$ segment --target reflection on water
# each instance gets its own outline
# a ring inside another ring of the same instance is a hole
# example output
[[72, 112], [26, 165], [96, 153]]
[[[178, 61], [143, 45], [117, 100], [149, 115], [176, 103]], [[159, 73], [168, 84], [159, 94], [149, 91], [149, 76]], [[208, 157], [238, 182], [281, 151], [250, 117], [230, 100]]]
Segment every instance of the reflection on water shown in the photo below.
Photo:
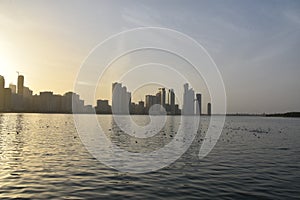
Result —
[[[151, 152], [163, 147], [170, 142], [175, 134], [177, 133], [180, 121], [180, 118], [176, 118], [176, 123], [174, 123], [174, 120], [169, 120], [165, 128], [158, 127], [154, 127], [154, 129], [150, 130], [149, 133], [152, 137], [143, 138], [135, 137], [132, 135], [124, 134], [129, 132], [124, 130], [120, 127], [124, 127], [124, 121], [119, 126], [113, 118], [109, 118], [110, 124], [103, 120], [99, 120], [99, 123], [103, 129], [105, 133], [111, 140], [114, 144], [127, 151], [132, 152]], [[135, 122], [140, 126], [147, 126], [149, 123], [146, 116], [142, 116], [134, 115], [136, 116], [131, 116]], [[126, 116], [119, 116], [123, 118], [126, 118]], [[155, 116], [158, 118], [161, 116]], [[131, 131], [133, 135], [134, 131]]]
[[[198, 160], [198, 153], [203, 140], [209, 140], [205, 134], [209, 119], [203, 117], [201, 127], [191, 147], [181, 158], [171, 165], [156, 172], [144, 174], [136, 174], [122, 173], [109, 168], [92, 157], [83, 146], [75, 129], [72, 115], [38, 114], [0, 114], [0, 198], [76, 198], [92, 199], [99, 198], [114, 199], [131, 198], [135, 199], [156, 198], [185, 199], [192, 198], [247, 198], [298, 198], [300, 194], [300, 145], [300, 119], [292, 119], [252, 117], [228, 117], [222, 134], [217, 144], [211, 153], [202, 160]], [[140, 139], [124, 134], [113, 121], [110, 115], [104, 116], [98, 116], [99, 123], [105, 127], [105, 132], [110, 139], [121, 148], [134, 152], [152, 151], [169, 143], [176, 134], [180, 121], [179, 116], [169, 116], [166, 126], [149, 140]], [[137, 123], [141, 125], [149, 123], [149, 119], [145, 116], [134, 116]]]

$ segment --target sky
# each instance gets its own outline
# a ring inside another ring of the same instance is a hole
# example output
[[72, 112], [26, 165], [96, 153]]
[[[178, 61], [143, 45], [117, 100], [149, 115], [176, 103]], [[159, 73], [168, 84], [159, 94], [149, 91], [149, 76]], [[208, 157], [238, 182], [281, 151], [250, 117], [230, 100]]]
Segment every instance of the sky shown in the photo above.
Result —
[[[213, 1], [189, 0], [185, 1], [167, 0], [160, 1], [156, 0], [148, 1], [144, 0], [96, 1], [59, 0], [37, 1], [10, 1], [0, 0], [0, 74], [5, 77], [7, 88], [9, 83], [16, 84], [17, 70], [25, 76], [25, 85], [30, 87], [36, 93], [49, 90], [59, 94], [72, 90], [81, 65], [92, 49], [109, 37], [120, 32], [135, 28], [152, 26], [172, 29], [183, 33], [193, 38], [205, 48], [218, 67], [224, 82], [227, 98], [227, 109], [229, 113], [266, 113], [294, 111], [300, 111], [300, 55], [300, 4], [299, 0], [289, 1], [264, 0], [226, 1]], [[96, 94], [96, 98], [110, 98], [111, 88], [111, 83], [115, 81], [113, 76], [108, 76], [102, 91]], [[152, 89], [147, 87], [133, 95], [133, 101], [141, 100], [145, 92], [156, 92]], [[204, 103], [210, 102], [208, 95], [204, 95]], [[207, 94], [205, 84], [201, 93]], [[115, 69], [121, 68], [122, 62]]]

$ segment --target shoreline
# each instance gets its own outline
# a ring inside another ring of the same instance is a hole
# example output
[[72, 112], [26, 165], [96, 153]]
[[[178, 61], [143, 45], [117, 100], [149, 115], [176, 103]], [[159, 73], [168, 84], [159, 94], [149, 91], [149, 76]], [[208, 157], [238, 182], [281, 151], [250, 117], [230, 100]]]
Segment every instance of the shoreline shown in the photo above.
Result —
[[[241, 114], [238, 113], [234, 114], [225, 114], [227, 115], [219, 114], [213, 114], [211, 115], [203, 114], [200, 116], [224, 116], [228, 117], [232, 116], [247, 117], [247, 116], [252, 117], [273, 117], [292, 118], [300, 118], [300, 112], [288, 112], [286, 113], [281, 113], [263, 114], [249, 114], [245, 113]], [[63, 112], [5, 112], [1, 111], [0, 114], [87, 114], [106, 115], [112, 115], [112, 113], [81, 113]], [[149, 115], [147, 114], [129, 114], [132, 115]], [[168, 115], [167, 113], [167, 116], [183, 116], [181, 115]], [[196, 115], [186, 115], [189, 116], [198, 116]]]

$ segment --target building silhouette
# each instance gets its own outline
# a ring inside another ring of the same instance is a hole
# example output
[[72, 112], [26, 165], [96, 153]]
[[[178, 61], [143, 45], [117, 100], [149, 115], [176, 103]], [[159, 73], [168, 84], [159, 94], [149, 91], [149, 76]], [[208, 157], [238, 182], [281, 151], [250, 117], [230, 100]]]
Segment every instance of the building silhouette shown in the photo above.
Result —
[[195, 114], [194, 109], [195, 109], [194, 106], [194, 91], [191, 87], [189, 90], [189, 86], [187, 82], [185, 85], [184, 83], [184, 92], [183, 103], [182, 114], [185, 115], [193, 115]]
[[175, 115], [176, 114], [175, 99], [175, 94], [173, 89], [169, 89], [168, 98], [169, 109], [168, 109], [171, 115]]
[[81, 97], [77, 94], [72, 92], [68, 92], [64, 94], [62, 102], [63, 106], [63, 109], [68, 113], [83, 113], [84, 111], [84, 101], [79, 98]]
[[0, 90], [5, 88], [5, 78], [4, 77], [0, 75]]
[[98, 101], [97, 99], [97, 104], [95, 108], [97, 114], [111, 114], [111, 106], [109, 105], [109, 101], [107, 100], [103, 100], [99, 99]]
[[33, 95], [33, 91], [28, 87], [24, 86], [24, 76], [19, 75], [17, 81], [17, 86], [12, 84], [9, 85], [9, 88], [5, 88], [5, 80], [3, 76], [0, 76], [0, 112], [26, 112], [49, 113], [83, 113], [90, 112], [93, 110], [92, 106], [85, 106], [84, 101], [80, 99], [79, 95], [72, 92], [68, 92], [63, 95], [54, 94], [50, 91], [40, 92], [39, 95]]
[[196, 106], [196, 115], [201, 115], [202, 113], [202, 95], [199, 93], [197, 93], [196, 96], [196, 103], [197, 101]]
[[11, 89], [12, 94], [16, 94], [17, 89], [16, 91], [16, 85], [12, 84], [9, 84], [9, 88]]
[[10, 111], [12, 107], [12, 103], [10, 102], [12, 102], [11, 91], [9, 88], [5, 88], [4, 91], [4, 101], [3, 99], [4, 103], [4, 111]]
[[5, 79], [4, 77], [0, 75], [0, 111], [2, 112], [6, 112], [11, 111], [12, 105], [12, 93], [10, 88], [5, 88]]
[[157, 96], [153, 95], [146, 95], [145, 98], [145, 102], [146, 106], [145, 111], [146, 109], [146, 113], [149, 113], [149, 110], [153, 105], [158, 104]]
[[18, 79], [17, 86], [18, 89], [17, 92], [19, 95], [23, 95], [24, 83], [24, 76], [22, 75], [18, 75]]
[[127, 92], [127, 88], [124, 86], [123, 88], [122, 85], [123, 84], [119, 83], [116, 82], [112, 84], [112, 113], [115, 114], [129, 114], [129, 108], [131, 104], [131, 93], [129, 92]]
[[210, 117], [211, 113], [212, 109], [211, 111], [212, 108], [211, 107], [211, 103], [208, 103], [207, 106], [207, 113]]
[[131, 109], [130, 114], [133, 114], [142, 115], [146, 114], [145, 102], [141, 100], [141, 101], [138, 102], [138, 104], [132, 103], [131, 104]]
[[[112, 84], [112, 105], [109, 105], [109, 100], [101, 99], [97, 100], [95, 108], [91, 105], [85, 105], [84, 100], [80, 99], [80, 95], [73, 92], [67, 92], [63, 95], [55, 94], [51, 91], [43, 91], [38, 94], [33, 95], [33, 91], [28, 87], [24, 86], [24, 76], [18, 74], [17, 85], [9, 84], [9, 88], [5, 88], [5, 78], [0, 75], [0, 112], [24, 112], [47, 113], [87, 113], [108, 114], [148, 114], [150, 109], [155, 109], [151, 112], [159, 115], [161, 114], [176, 115], [195, 115], [195, 95], [194, 91], [188, 84], [184, 84], [184, 90], [182, 112], [181, 111], [178, 104], [175, 104], [175, 93], [173, 89], [159, 88], [156, 95], [145, 94], [145, 102], [141, 100], [137, 103], [131, 102], [131, 93], [127, 89], [127, 88], [120, 83], [116, 82]], [[198, 93], [196, 97], [197, 114], [201, 114], [202, 95]], [[207, 110], [209, 115], [211, 114], [211, 105], [209, 102]], [[159, 106], [152, 107], [157, 104]]]
[[166, 102], [166, 89], [164, 88], [159, 88], [160, 98], [160, 105], [165, 108]]
[[161, 105], [161, 92], [157, 92], [156, 94], [157, 104]]
[[[175, 103], [175, 93], [173, 89], [169, 89], [167, 95], [166, 92], [167, 90], [164, 88], [159, 88], [159, 91], [155, 94], [157, 95], [146, 95], [145, 98], [145, 105], [146, 103], [145, 109], [145, 113], [148, 114], [150, 109], [153, 105], [158, 104], [162, 106], [160, 107], [156, 107], [154, 108], [159, 110], [152, 110], [153, 112], [159, 114], [159, 113], [164, 114], [163, 110], [164, 108], [168, 115], [179, 115], [181, 112], [178, 105], [176, 104]], [[165, 104], [164, 102], [165, 100]]]
[[5, 108], [5, 100], [4, 102], [5, 98], [5, 81], [4, 77], [0, 75], [0, 111], [3, 111]]

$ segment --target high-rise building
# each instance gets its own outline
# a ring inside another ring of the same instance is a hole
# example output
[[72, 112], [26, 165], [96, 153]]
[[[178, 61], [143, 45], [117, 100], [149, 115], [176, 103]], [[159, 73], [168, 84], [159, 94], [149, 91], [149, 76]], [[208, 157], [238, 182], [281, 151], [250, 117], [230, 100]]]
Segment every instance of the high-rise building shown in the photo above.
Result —
[[144, 106], [144, 102], [143, 101], [139, 101], [135, 112], [137, 113], [135, 114], [144, 114], [145, 112], [144, 111], [145, 107]]
[[123, 88], [121, 83], [117, 83], [117, 82], [112, 84], [112, 113], [117, 114], [129, 114], [129, 108], [131, 104], [131, 93], [129, 92], [127, 92], [127, 88], [124, 86]]
[[211, 113], [211, 103], [208, 103], [207, 106], [207, 113], [210, 117]]
[[117, 114], [121, 114], [121, 107], [120, 109], [122, 99], [121, 98], [122, 94], [121, 93], [121, 89], [122, 87], [120, 83], [115, 82], [115, 83], [112, 84], [112, 113]]
[[11, 111], [12, 105], [11, 106], [12, 102], [11, 104], [12, 100], [12, 94], [10, 89], [9, 88], [5, 88], [4, 91], [4, 110], [7, 111]]
[[170, 106], [170, 114], [173, 115], [174, 115], [176, 111], [175, 108], [175, 94], [173, 89], [171, 89], [169, 90], [168, 99], [168, 103]]
[[97, 100], [96, 112], [100, 114], [110, 114], [111, 112], [111, 107], [109, 105], [108, 100], [104, 100], [98, 99], [100, 100]]
[[201, 115], [202, 113], [202, 96], [199, 92], [198, 94], [197, 92], [196, 97], [197, 102], [196, 107], [196, 113], [197, 115]]
[[23, 87], [23, 96], [27, 98], [30, 98], [32, 95], [33, 91], [31, 90], [27, 87]]
[[187, 82], [185, 85], [184, 83], [184, 92], [183, 103], [182, 114], [185, 115], [193, 115], [195, 114], [194, 109], [194, 91], [191, 87], [189, 90], [189, 86]]
[[12, 94], [16, 94], [16, 85], [12, 84], [9, 84], [9, 88], [11, 89]]
[[18, 91], [16, 92], [20, 95], [23, 95], [24, 83], [24, 76], [23, 75], [19, 75], [18, 77], [18, 81], [17, 85]]
[[75, 93], [71, 92], [66, 93], [64, 96], [58, 95], [53, 94], [53, 92], [40, 92], [40, 95], [36, 95], [32, 96], [32, 92], [29, 88], [24, 86], [24, 76], [18, 76], [18, 81], [17, 86], [12, 84], [9, 85], [9, 88], [5, 88], [5, 81], [3, 76], [0, 76], [0, 111], [9, 112], [40, 112], [71, 113], [78, 113], [94, 111], [91, 105], [84, 106], [84, 101], [80, 99], [79, 95]]
[[161, 98], [160, 103], [165, 109], [166, 99], [166, 92], [165, 88], [159, 88], [160, 98]]
[[4, 90], [5, 86], [5, 78], [4, 77], [0, 75], [0, 90]]
[[81, 97], [77, 94], [72, 92], [66, 92], [62, 98], [61, 103], [61, 109], [64, 111], [62, 112], [71, 113], [82, 113], [84, 110], [84, 101], [79, 98]]
[[126, 86], [122, 87], [122, 100], [123, 98], [121, 106], [122, 114], [128, 114], [130, 113], [131, 97], [131, 93], [129, 92], [127, 92], [127, 88], [125, 87]]
[[112, 83], [112, 96], [114, 92], [114, 91], [118, 85], [122, 85], [120, 83], [114, 82], [116, 83]]
[[3, 111], [4, 110], [5, 102], [4, 103], [5, 97], [5, 91], [4, 89], [5, 85], [5, 81], [4, 77], [0, 75], [0, 111]]
[[156, 104], [157, 104], [157, 97], [153, 95], [146, 95], [145, 100], [146, 100], [145, 104], [146, 102], [146, 112], [149, 112], [149, 110], [151, 107], [152, 106]]
[[43, 112], [52, 112], [53, 108], [53, 101], [52, 103], [53, 92], [50, 92], [46, 91], [44, 92], [40, 92], [40, 110]]
[[[79, 98], [81, 97], [77, 94], [72, 92], [68, 92], [63, 95], [57, 95], [50, 91], [39, 92], [41, 93], [33, 96], [29, 98], [32, 99], [32, 103], [26, 105], [32, 105], [28, 107], [30, 108], [30, 110], [34, 112], [56, 113], [81, 113], [86, 112], [86, 110], [90, 107], [85, 107], [84, 105], [84, 101]], [[20, 95], [12, 95], [19, 97], [23, 97]], [[26, 97], [24, 103], [26, 104]], [[25, 110], [29, 108], [25, 107]]]
[[161, 92], [159, 92], [156, 94], [157, 104], [159, 104], [161, 105]]

